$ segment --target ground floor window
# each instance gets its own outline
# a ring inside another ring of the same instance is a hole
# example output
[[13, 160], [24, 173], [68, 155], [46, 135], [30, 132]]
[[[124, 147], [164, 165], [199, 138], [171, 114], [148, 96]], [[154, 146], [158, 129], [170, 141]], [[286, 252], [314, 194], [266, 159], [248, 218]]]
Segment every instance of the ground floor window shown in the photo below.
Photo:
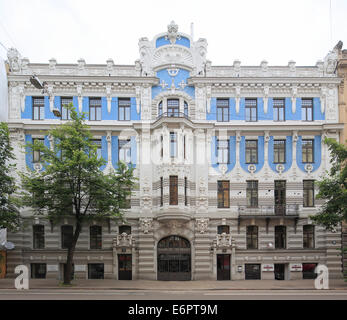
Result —
[[97, 263], [93, 264], [88, 264], [88, 279], [104, 279], [104, 264], [100, 263]]
[[248, 280], [252, 280], [261, 279], [261, 265], [259, 264], [245, 264], [245, 279]]
[[317, 263], [303, 263], [303, 279], [315, 279], [317, 276], [316, 272], [315, 274], [315, 269], [317, 265]]
[[44, 263], [32, 263], [31, 266], [31, 278], [34, 279], [45, 279], [46, 277], [46, 264]]

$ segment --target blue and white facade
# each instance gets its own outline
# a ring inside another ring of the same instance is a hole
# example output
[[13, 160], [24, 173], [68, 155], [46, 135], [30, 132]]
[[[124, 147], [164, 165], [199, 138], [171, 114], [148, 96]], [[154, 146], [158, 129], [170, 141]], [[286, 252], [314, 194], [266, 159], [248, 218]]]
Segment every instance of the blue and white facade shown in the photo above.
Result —
[[[281, 273], [285, 279], [301, 279], [309, 265], [326, 264], [332, 277], [341, 276], [341, 259], [336, 252], [341, 243], [340, 231], [328, 232], [319, 226], [313, 226], [309, 216], [317, 213], [323, 202], [316, 199], [303, 201], [312, 194], [304, 188], [305, 181], [318, 180], [329, 167], [329, 153], [323, 141], [326, 136], [338, 139], [341, 128], [338, 117], [338, 86], [341, 80], [334, 72], [334, 52], [330, 52], [324, 61], [318, 61], [315, 66], [301, 67], [290, 61], [287, 66], [273, 67], [263, 60], [259, 66], [242, 66], [238, 59], [229, 66], [214, 66], [207, 58], [207, 43], [205, 39], [194, 40], [190, 35], [179, 32], [176, 24], [170, 23], [167, 32], [159, 34], [151, 40], [142, 37], [139, 41], [140, 59], [133, 65], [116, 65], [110, 58], [105, 65], [89, 65], [81, 58], [77, 64], [60, 64], [53, 58], [46, 64], [36, 64], [11, 52], [9, 59], [7, 116], [16, 153], [18, 170], [44, 170], [39, 162], [33, 163], [33, 153], [24, 153], [21, 145], [36, 138], [43, 139], [48, 146], [51, 142], [46, 130], [65, 121], [56, 117], [52, 110], [57, 109], [62, 112], [62, 99], [69, 98], [78, 112], [86, 112], [91, 131], [100, 144], [100, 154], [106, 161], [103, 171], [114, 170], [120, 158], [127, 157], [139, 179], [139, 187], [133, 191], [130, 208], [125, 215], [132, 232], [122, 233], [122, 227], [110, 220], [102, 224], [102, 249], [90, 249], [90, 233], [87, 225], [78, 242], [75, 257], [75, 277], [87, 278], [89, 264], [102, 264], [104, 277], [119, 279], [120, 255], [130, 255], [132, 279], [160, 279], [161, 257], [161, 240], [171, 236], [181, 237], [188, 241], [190, 248], [186, 250], [188, 279], [244, 279], [248, 278], [273, 279]], [[28, 222], [27, 230], [8, 236], [16, 245], [16, 249], [8, 254], [8, 276], [17, 264], [46, 264], [46, 277], [60, 278], [67, 251], [61, 248], [61, 225], [73, 224], [67, 220], [55, 226], [43, 218], [35, 218], [28, 207], [21, 213]], [[44, 248], [33, 249], [33, 229], [35, 225], [44, 225]], [[29, 83], [29, 78], [33, 73], [48, 84], [44, 94]], [[126, 152], [119, 146], [128, 140]], [[281, 156], [275, 147], [281, 141]], [[93, 111], [93, 103], [97, 103], [97, 111]], [[249, 185], [256, 186], [251, 193]]]

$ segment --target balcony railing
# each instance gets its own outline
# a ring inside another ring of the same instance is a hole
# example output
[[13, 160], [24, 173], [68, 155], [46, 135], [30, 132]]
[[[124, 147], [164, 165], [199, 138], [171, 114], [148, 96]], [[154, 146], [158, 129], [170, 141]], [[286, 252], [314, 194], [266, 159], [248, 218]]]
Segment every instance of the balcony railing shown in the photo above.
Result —
[[240, 216], [298, 216], [299, 214], [299, 204], [291, 204], [287, 205], [270, 205], [254, 207], [240, 206], [238, 206], [239, 217]]
[[175, 111], [173, 112], [168, 112], [162, 113], [162, 114], [158, 116], [156, 120], [163, 118], [184, 118], [189, 119], [188, 115], [184, 113], [180, 112], [175, 112]]

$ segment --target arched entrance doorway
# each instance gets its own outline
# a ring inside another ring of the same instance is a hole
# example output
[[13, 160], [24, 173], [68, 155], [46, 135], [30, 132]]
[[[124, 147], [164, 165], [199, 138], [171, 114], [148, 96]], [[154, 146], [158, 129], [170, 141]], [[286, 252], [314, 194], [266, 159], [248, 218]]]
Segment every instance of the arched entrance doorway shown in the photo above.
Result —
[[158, 280], [169, 280], [173, 281], [186, 280], [191, 280], [191, 248], [190, 244], [188, 240], [176, 235], [171, 235], [171, 236], [164, 238], [158, 242], [157, 250], [158, 264], [157, 262], [158, 270]]

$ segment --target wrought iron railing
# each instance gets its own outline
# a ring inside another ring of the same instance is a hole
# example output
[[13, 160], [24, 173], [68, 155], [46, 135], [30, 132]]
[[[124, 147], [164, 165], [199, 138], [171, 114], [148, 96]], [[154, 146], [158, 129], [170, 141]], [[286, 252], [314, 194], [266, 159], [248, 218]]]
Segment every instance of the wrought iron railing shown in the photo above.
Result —
[[160, 114], [157, 118], [157, 120], [161, 118], [184, 118], [189, 119], [188, 115], [184, 113], [180, 112], [167, 112]]
[[298, 216], [299, 214], [299, 204], [289, 204], [287, 205], [265, 205], [256, 207], [238, 206], [238, 211], [240, 216]]

